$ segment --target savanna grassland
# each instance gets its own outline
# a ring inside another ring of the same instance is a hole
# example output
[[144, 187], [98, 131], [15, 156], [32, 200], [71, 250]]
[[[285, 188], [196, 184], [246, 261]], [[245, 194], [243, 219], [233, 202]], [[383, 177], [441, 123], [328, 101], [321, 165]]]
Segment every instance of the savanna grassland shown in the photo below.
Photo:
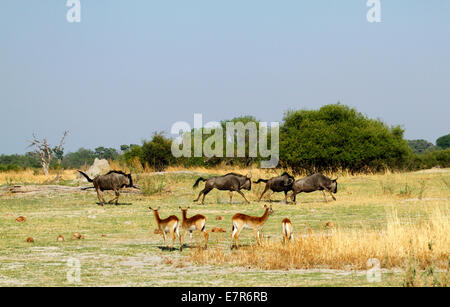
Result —
[[[325, 202], [321, 192], [297, 195], [297, 205], [281, 203], [284, 194], [273, 194], [273, 213], [263, 228], [264, 240], [262, 246], [254, 246], [253, 230], [244, 230], [239, 239], [242, 248], [231, 250], [231, 217], [237, 212], [253, 215], [262, 215], [267, 196], [260, 202], [256, 201], [264, 186], [252, 184], [252, 191], [243, 191], [251, 202], [248, 206], [236, 192], [230, 206], [228, 193], [215, 190], [207, 195], [204, 206], [191, 203], [201, 189], [192, 190], [192, 185], [199, 175], [223, 174], [229, 170], [188, 170], [170, 169], [164, 174], [137, 174], [137, 182], [145, 194], [122, 194], [119, 205], [98, 206], [96, 195], [92, 190], [66, 193], [5, 193], [0, 196], [0, 286], [287, 286], [449, 286], [450, 218], [450, 169], [445, 169], [408, 173], [393, 173], [381, 175], [359, 175], [339, 174], [337, 200]], [[175, 214], [181, 218], [181, 211], [177, 207], [191, 205], [188, 216], [200, 213], [207, 217], [207, 229], [222, 228], [227, 232], [210, 232], [208, 250], [200, 249], [202, 238], [198, 232], [191, 243], [187, 235], [185, 248], [180, 253], [178, 239], [175, 244], [176, 250], [169, 250], [163, 247], [162, 235], [155, 233], [156, 222], [148, 207], [161, 206], [160, 213], [163, 218]], [[52, 183], [46, 178], [33, 171], [0, 173], [0, 186], [19, 184], [43, 184]], [[281, 241], [281, 219], [289, 216], [294, 226], [295, 240], [285, 245]], [[375, 257], [381, 266], [381, 278], [367, 278], [367, 261]], [[69, 282], [67, 276], [71, 271], [68, 259], [76, 259], [80, 264], [80, 282]], [[75, 171], [64, 171], [58, 184], [79, 186]], [[270, 177], [280, 172], [252, 170], [253, 179]], [[73, 233], [80, 233], [84, 239], [72, 239]], [[25, 216], [26, 222], [16, 222], [18, 216]], [[57, 241], [58, 234], [64, 236], [64, 242]], [[106, 193], [107, 200], [113, 197], [113, 193]], [[30, 236], [35, 242], [26, 242]]]

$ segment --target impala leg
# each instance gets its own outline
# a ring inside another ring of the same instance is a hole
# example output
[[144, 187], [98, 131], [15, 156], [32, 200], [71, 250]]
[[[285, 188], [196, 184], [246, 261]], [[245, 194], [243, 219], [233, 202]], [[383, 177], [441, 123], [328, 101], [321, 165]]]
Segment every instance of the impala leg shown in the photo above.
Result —
[[174, 248], [174, 244], [176, 237], [175, 232], [172, 228], [171, 232], [172, 240], [171, 250], [175, 249]]
[[166, 241], [166, 235], [164, 230], [160, 228], [161, 231], [163, 236], [164, 244], [167, 248], [168, 246], [168, 245]]
[[203, 234], [205, 238], [205, 249], [207, 249], [208, 241], [208, 237], [209, 237], [208, 233], [204, 230], [202, 230]]

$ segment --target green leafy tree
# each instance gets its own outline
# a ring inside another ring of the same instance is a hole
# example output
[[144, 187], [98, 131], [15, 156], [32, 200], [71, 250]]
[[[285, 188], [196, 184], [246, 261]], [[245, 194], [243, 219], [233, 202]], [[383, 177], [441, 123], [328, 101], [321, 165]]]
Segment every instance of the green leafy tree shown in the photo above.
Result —
[[147, 164], [151, 167], [157, 171], [161, 171], [171, 164], [175, 163], [175, 159], [172, 154], [171, 149], [172, 140], [167, 138], [161, 133], [155, 133], [150, 141], [144, 141], [142, 146], [141, 161], [143, 165]]
[[417, 140], [408, 140], [408, 144], [414, 152], [414, 153], [419, 154], [426, 152], [427, 151], [434, 150], [437, 148], [433, 144], [425, 140], [421, 139]]
[[89, 149], [81, 148], [77, 150], [79, 151], [69, 153], [65, 155], [62, 161], [62, 164], [64, 168], [79, 168], [85, 165], [91, 165], [94, 161], [96, 157], [96, 156], [95, 152]]
[[337, 104], [324, 106], [318, 110], [308, 110], [290, 111], [286, 113], [280, 131], [280, 158], [282, 165], [291, 167], [295, 170], [305, 170], [309, 173], [320, 171], [336, 171], [342, 169], [354, 172], [377, 171], [382, 171], [387, 168], [394, 169], [400, 169], [405, 167], [406, 163], [412, 152], [403, 136], [403, 130], [399, 127], [389, 127], [380, 121], [368, 118], [354, 109], [339, 103]]
[[446, 149], [450, 147], [450, 134], [443, 136], [437, 139], [436, 141], [436, 145], [441, 148], [444, 149]]
[[114, 160], [118, 158], [119, 154], [116, 149], [112, 148], [106, 148], [102, 146], [95, 148], [95, 154], [97, 158], [101, 159]]

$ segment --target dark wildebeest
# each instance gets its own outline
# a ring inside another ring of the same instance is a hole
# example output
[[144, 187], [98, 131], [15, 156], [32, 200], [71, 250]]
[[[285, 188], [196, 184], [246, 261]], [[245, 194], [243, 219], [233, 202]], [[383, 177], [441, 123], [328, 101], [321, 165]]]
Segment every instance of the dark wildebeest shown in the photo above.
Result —
[[315, 191], [322, 191], [324, 197], [326, 202], [327, 202], [326, 196], [324, 191], [328, 191], [333, 199], [336, 200], [332, 193], [337, 193], [337, 179], [331, 179], [327, 177], [320, 173], [315, 174], [295, 181], [292, 187], [292, 193], [291, 198], [295, 204], [296, 200], [296, 194], [303, 192], [308, 193]]
[[197, 179], [197, 180], [193, 186], [193, 189], [197, 187], [200, 181], [206, 181], [204, 189], [200, 192], [197, 198], [194, 202], [198, 201], [203, 193], [202, 204], [203, 206], [205, 197], [212, 189], [216, 188], [220, 190], [230, 190], [230, 204], [232, 204], [232, 192], [238, 192], [245, 200], [249, 205], [249, 202], [246, 198], [244, 194], [240, 190], [242, 189], [251, 190], [251, 173], [246, 176], [234, 173], [229, 173], [222, 176], [217, 176], [211, 177], [207, 179], [201, 177]]
[[93, 183], [94, 187], [96, 190], [99, 201], [102, 206], [105, 202], [101, 192], [107, 190], [111, 190], [115, 192], [115, 198], [109, 201], [108, 203], [112, 203], [114, 200], [117, 206], [120, 193], [120, 189], [124, 187], [134, 187], [131, 174], [127, 174], [121, 171], [117, 171], [113, 170], [104, 175], [100, 175], [92, 179], [86, 174], [78, 169], [78, 172], [84, 176], [88, 181]]
[[275, 192], [284, 192], [285, 196], [285, 197], [284, 201], [287, 202], [287, 195], [288, 191], [292, 190], [292, 186], [295, 180], [295, 178], [286, 172], [284, 172], [281, 176], [270, 178], [272, 179], [267, 180], [263, 179], [259, 179], [258, 181], [254, 181], [255, 185], [261, 182], [265, 182], [266, 184], [265, 188], [258, 200], [259, 201], [260, 201], [265, 193], [270, 189], [271, 191], [269, 195], [269, 201], [271, 201], [270, 196]]

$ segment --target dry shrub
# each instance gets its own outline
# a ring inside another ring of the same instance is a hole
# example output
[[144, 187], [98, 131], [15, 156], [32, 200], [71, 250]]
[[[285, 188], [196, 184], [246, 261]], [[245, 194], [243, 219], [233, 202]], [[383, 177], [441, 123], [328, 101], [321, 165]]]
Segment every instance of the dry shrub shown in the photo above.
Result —
[[318, 232], [313, 235], [301, 236], [290, 244], [284, 245], [280, 242], [263, 242], [261, 246], [242, 247], [241, 249], [227, 252], [219, 248], [205, 251], [198, 250], [191, 253], [192, 260], [197, 263], [210, 264], [231, 264], [255, 267], [261, 269], [306, 269], [310, 268], [355, 269], [367, 269], [367, 260], [374, 257], [379, 260], [382, 268], [403, 268], [413, 259], [421, 270], [432, 265], [439, 269], [449, 269], [450, 225], [448, 208], [442, 209], [437, 208], [430, 212], [428, 221], [415, 224], [410, 221], [400, 221], [395, 211], [388, 214], [386, 230], [346, 229], [334, 228]]

